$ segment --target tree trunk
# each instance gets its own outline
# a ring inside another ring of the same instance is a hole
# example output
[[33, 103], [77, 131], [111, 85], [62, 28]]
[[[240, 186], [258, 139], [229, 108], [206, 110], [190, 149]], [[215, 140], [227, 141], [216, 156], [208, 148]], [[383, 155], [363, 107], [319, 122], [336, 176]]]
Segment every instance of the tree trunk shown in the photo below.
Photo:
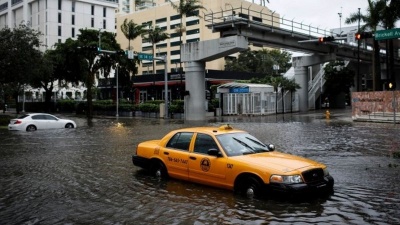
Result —
[[45, 90], [46, 95], [45, 98], [45, 112], [47, 112], [47, 113], [51, 111], [50, 109], [51, 107], [51, 100], [52, 90]]
[[373, 86], [373, 90], [376, 91], [381, 91], [382, 89], [381, 80], [381, 76], [380, 57], [380, 51], [379, 42], [375, 40], [374, 41], [374, 67]]

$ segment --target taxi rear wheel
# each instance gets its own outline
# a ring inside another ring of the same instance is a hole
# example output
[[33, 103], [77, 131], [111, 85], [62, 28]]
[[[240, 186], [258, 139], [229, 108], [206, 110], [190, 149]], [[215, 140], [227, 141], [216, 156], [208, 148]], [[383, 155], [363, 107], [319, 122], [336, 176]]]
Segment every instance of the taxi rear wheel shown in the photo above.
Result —
[[168, 177], [167, 169], [163, 163], [158, 161], [154, 161], [151, 168], [151, 174], [158, 179], [164, 179]]

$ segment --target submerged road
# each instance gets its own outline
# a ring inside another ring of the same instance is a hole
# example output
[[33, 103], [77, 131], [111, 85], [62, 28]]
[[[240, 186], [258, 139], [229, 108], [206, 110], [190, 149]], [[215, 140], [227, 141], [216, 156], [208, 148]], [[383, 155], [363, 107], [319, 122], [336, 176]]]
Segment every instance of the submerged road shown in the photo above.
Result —
[[[0, 129], [0, 224], [400, 224], [400, 158], [393, 157], [400, 151], [400, 125], [372, 123], [358, 123], [351, 121], [348, 112], [332, 112], [332, 118], [327, 121], [321, 111], [316, 113], [255, 117], [231, 117], [213, 118], [207, 121], [192, 123], [181, 120], [171, 120], [140, 118], [97, 118], [93, 120], [93, 126], [89, 126], [84, 118], [68, 116], [78, 122], [78, 129], [29, 132], [11, 132], [5, 129]], [[274, 143], [277, 150], [310, 158], [327, 164], [331, 174], [335, 179], [334, 194], [329, 197], [297, 202], [276, 199], [272, 200], [247, 199], [237, 195], [232, 192], [174, 180], [160, 182], [150, 177], [143, 171], [132, 165], [131, 156], [139, 142], [151, 139], [159, 139], [171, 130], [184, 127], [209, 125], [218, 126], [226, 123], [247, 131], [266, 143]]]

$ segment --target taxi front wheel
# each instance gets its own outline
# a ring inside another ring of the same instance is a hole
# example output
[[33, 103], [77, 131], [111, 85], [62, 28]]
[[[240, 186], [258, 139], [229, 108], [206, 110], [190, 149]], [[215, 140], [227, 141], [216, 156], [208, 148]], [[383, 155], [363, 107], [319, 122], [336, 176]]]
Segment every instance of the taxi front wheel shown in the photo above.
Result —
[[259, 180], [257, 178], [253, 177], [249, 177], [245, 179], [244, 180], [241, 190], [242, 195], [248, 198], [262, 197], [261, 196], [261, 184]]

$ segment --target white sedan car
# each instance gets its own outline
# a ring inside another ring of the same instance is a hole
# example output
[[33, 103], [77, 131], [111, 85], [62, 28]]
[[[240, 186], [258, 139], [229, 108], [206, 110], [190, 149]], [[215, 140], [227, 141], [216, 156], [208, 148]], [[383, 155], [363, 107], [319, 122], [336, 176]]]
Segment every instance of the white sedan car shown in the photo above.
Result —
[[18, 118], [14, 119], [11, 119], [7, 129], [11, 130], [34, 131], [38, 130], [39, 129], [45, 129], [68, 128], [76, 128], [76, 124], [74, 121], [66, 119], [61, 119], [55, 116], [50, 114], [40, 113], [30, 113], [32, 114], [27, 114], [23, 115]]

